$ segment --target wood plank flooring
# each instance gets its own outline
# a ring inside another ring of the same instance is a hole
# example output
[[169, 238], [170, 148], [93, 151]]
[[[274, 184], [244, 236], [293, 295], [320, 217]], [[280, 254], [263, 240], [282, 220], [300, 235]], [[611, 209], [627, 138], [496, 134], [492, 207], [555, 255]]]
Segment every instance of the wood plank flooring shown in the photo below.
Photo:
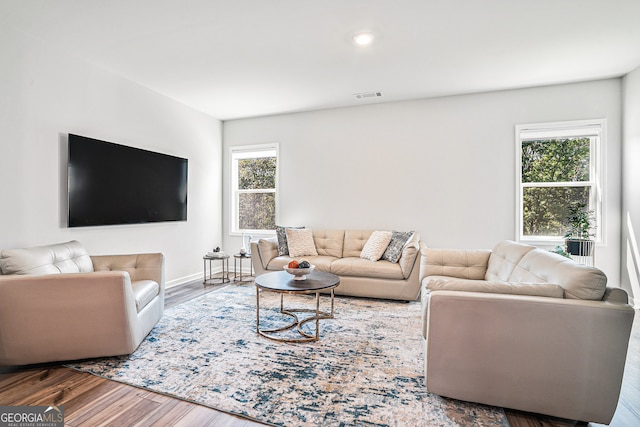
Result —
[[[72, 427], [87, 426], [202, 426], [245, 427], [262, 426], [262, 424], [224, 413], [199, 405], [65, 368], [58, 364], [43, 365], [13, 368], [0, 368], [0, 405], [12, 406], [19, 405], [63, 405], [65, 412], [65, 425]], [[640, 313], [636, 312], [620, 401], [618, 408], [611, 425], [617, 427], [640, 426]], [[507, 417], [512, 427], [554, 427], [587, 426], [582, 423], [515, 411], [507, 410]], [[221, 285], [210, 285], [205, 287], [199, 281], [167, 289], [166, 306], [171, 307], [216, 289]]]

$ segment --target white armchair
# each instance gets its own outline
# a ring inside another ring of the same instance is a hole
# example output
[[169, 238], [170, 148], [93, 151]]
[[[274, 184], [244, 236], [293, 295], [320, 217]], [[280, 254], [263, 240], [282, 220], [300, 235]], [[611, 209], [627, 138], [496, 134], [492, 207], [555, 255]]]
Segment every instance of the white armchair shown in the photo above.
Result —
[[24, 249], [13, 249], [0, 251], [0, 366], [19, 365], [129, 354], [134, 351], [161, 317], [164, 309], [164, 257], [161, 253], [90, 257], [78, 241]]
[[570, 419], [609, 424], [616, 409], [634, 314], [624, 290], [606, 286], [606, 276], [599, 269], [579, 265], [568, 259], [531, 246], [506, 241], [498, 244], [493, 250], [462, 250], [421, 248], [421, 272], [426, 385], [429, 391], [442, 396]]

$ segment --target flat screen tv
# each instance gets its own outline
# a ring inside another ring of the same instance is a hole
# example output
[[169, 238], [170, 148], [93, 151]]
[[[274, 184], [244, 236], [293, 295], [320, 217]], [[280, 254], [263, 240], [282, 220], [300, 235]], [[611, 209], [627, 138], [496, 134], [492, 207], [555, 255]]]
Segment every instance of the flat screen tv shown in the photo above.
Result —
[[188, 163], [187, 159], [103, 141], [69, 133], [68, 144], [68, 227], [74, 227], [148, 223], [170, 221], [185, 221], [187, 217], [187, 195]]

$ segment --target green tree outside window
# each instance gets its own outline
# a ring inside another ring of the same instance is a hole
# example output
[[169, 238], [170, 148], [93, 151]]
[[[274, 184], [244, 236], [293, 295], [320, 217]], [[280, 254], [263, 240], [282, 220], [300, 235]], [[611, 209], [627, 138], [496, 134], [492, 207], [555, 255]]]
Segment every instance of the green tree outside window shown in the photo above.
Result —
[[522, 141], [521, 173], [523, 187], [522, 192], [523, 214], [522, 223], [524, 236], [562, 236], [566, 230], [565, 219], [568, 213], [568, 207], [577, 203], [589, 206], [592, 188], [591, 179], [591, 140], [587, 137], [576, 138], [542, 139]]
[[276, 210], [275, 190], [276, 180], [276, 157], [263, 157], [259, 158], [238, 159], [238, 164], [239, 228], [245, 230], [275, 230], [276, 222], [275, 216]]

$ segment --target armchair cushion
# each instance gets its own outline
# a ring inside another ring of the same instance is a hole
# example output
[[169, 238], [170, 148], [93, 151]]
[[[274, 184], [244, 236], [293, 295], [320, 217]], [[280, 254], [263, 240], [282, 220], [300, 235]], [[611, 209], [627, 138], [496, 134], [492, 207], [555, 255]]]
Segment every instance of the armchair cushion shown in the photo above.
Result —
[[58, 274], [65, 273], [80, 273], [93, 272], [93, 265], [91, 259], [86, 250], [78, 241], [69, 241], [69, 242], [51, 245], [17, 249], [8, 249], [0, 252], [0, 269], [3, 275], [11, 275], [15, 274], [22, 275], [28, 274], [33, 275]]
[[132, 286], [136, 305], [136, 309], [138, 313], [145, 307], [158, 295], [160, 291], [158, 283], [152, 280], [141, 280], [139, 281], [132, 282]]

